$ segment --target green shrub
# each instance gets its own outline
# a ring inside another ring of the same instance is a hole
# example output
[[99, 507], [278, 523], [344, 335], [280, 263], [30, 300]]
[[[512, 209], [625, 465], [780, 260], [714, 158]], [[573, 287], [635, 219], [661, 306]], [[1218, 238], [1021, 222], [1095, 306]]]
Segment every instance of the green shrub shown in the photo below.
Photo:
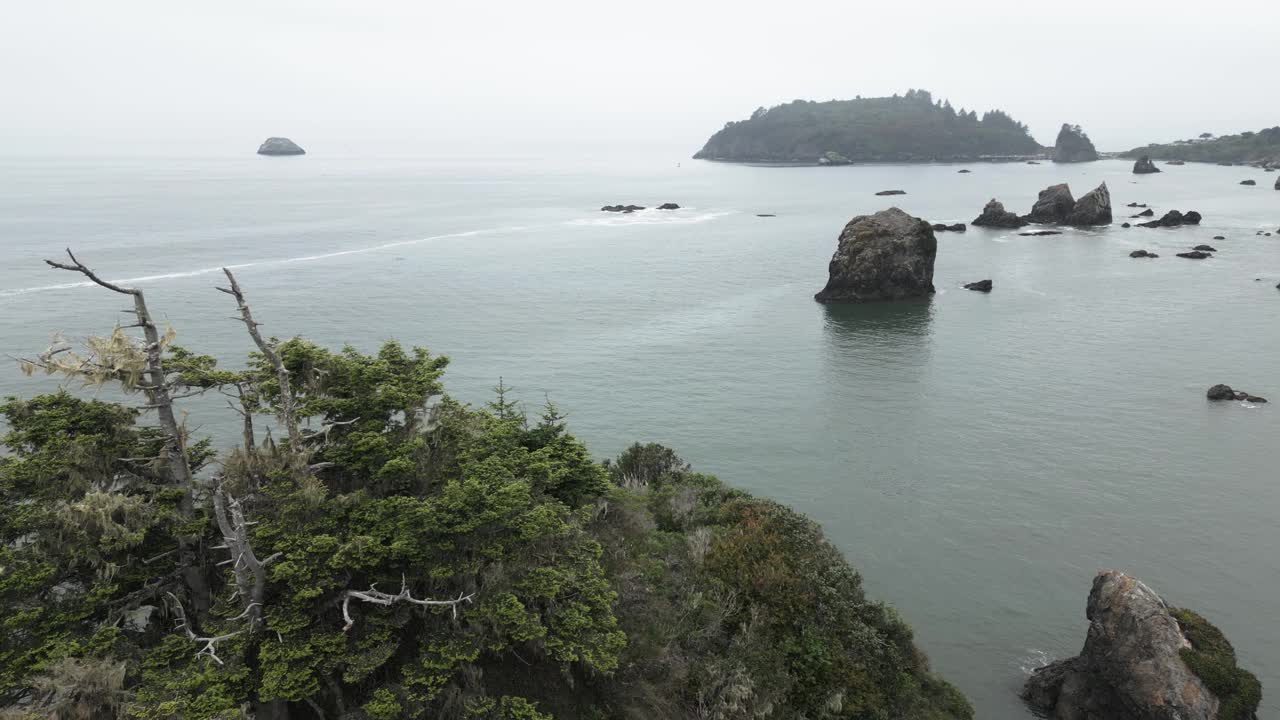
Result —
[[1218, 698], [1221, 703], [1218, 714], [1219, 720], [1253, 720], [1261, 698], [1261, 684], [1253, 674], [1237, 666], [1235, 651], [1231, 644], [1219, 629], [1197, 613], [1184, 609], [1173, 609], [1173, 614], [1193, 647], [1181, 651], [1182, 658], [1187, 665]]

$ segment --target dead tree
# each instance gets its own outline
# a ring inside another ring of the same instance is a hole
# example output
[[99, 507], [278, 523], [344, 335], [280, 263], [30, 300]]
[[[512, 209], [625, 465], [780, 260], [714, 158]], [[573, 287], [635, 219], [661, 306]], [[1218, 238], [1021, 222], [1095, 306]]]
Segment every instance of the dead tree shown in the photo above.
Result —
[[224, 544], [213, 549], [226, 549], [231, 557], [217, 565], [231, 565], [236, 587], [236, 595], [241, 601], [244, 611], [237, 619], [246, 619], [250, 632], [256, 631], [261, 623], [267, 582], [266, 567], [283, 554], [278, 552], [262, 559], [258, 558], [253, 549], [248, 530], [251, 523], [246, 520], [241, 503], [228, 493], [219, 481], [215, 480], [212, 495], [215, 519], [223, 536]]
[[460, 594], [457, 598], [450, 600], [443, 600], [417, 599], [413, 598], [408, 587], [406, 579], [402, 575], [402, 587], [400, 592], [394, 595], [378, 591], [375, 584], [365, 591], [348, 590], [343, 593], [342, 611], [345, 622], [342, 632], [348, 632], [356, 623], [350, 611], [350, 603], [352, 599], [369, 603], [388, 606], [401, 602], [405, 602], [420, 606], [441, 606], [451, 608], [455, 619], [457, 615], [457, 606], [465, 602], [470, 604], [475, 594]]

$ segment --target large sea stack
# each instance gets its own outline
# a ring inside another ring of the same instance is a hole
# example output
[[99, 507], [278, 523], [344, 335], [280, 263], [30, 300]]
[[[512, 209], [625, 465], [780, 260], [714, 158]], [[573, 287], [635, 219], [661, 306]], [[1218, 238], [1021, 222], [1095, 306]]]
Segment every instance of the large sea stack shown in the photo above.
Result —
[[1040, 192], [1036, 202], [1026, 219], [1033, 223], [1055, 224], [1064, 222], [1071, 213], [1076, 204], [1068, 185], [1064, 183], [1051, 186]]
[[1098, 187], [1079, 198], [1065, 220], [1065, 224], [1076, 226], [1090, 226], [1110, 224], [1113, 220], [1110, 194], [1105, 182]]
[[857, 216], [847, 224], [840, 235], [837, 249], [830, 262], [828, 283], [814, 298], [820, 302], [872, 302], [927, 296], [935, 292], [932, 281], [937, 245], [932, 227], [928, 222], [911, 216], [898, 208], [892, 208], [870, 215]]
[[1132, 172], [1135, 174], [1149, 174], [1162, 172], [1159, 168], [1154, 165], [1149, 156], [1143, 154], [1135, 163]]
[[278, 137], [271, 137], [262, 143], [257, 152], [261, 155], [276, 156], [285, 156], [304, 155], [306, 151], [288, 138]]
[[1098, 154], [1093, 144], [1085, 132], [1077, 125], [1064, 124], [1061, 128], [1055, 144], [1053, 162], [1068, 163], [1092, 161], [1098, 160]]
[[1253, 717], [1261, 697], [1260, 682], [1250, 673], [1237, 667], [1233, 647], [1216, 627], [1194, 612], [1169, 607], [1153, 590], [1135, 578], [1116, 571], [1104, 571], [1095, 578], [1085, 611], [1090, 624], [1081, 654], [1036, 670], [1024, 685], [1023, 697], [1032, 707], [1054, 720], [1246, 720]]

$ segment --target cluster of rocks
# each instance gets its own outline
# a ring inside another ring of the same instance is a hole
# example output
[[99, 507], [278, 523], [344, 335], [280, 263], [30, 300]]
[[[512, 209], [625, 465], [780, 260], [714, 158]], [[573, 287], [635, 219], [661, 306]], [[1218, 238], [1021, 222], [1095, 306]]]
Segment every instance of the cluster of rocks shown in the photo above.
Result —
[[268, 156], [293, 156], [306, 154], [304, 149], [299, 146], [290, 139], [282, 137], [270, 137], [261, 144], [257, 152], [258, 154]]
[[[1201, 647], [1207, 625], [1220, 638], [1220, 633], [1196, 614], [1170, 607], [1161, 597], [1140, 580], [1117, 571], [1103, 571], [1096, 576], [1087, 602], [1086, 616], [1090, 623], [1082, 651], [1075, 657], [1057, 661], [1034, 671], [1023, 687], [1022, 697], [1038, 712], [1054, 720], [1217, 720], [1220, 710], [1234, 698], [1218, 696], [1184, 659], [1184, 652], [1223, 652], [1219, 646]], [[1183, 625], [1193, 617], [1199, 626]], [[1232, 652], [1230, 662], [1234, 671], [1235, 658]], [[1254, 708], [1241, 708], [1252, 715]]]
[[1086, 133], [1077, 125], [1063, 124], [1056, 139], [1052, 161], [1059, 163], [1070, 163], [1092, 161], [1100, 159], [1096, 149]]
[[1130, 258], [1147, 258], [1154, 259], [1159, 257], [1159, 255], [1143, 249], [1132, 251], [1129, 255]]
[[931, 226], [935, 232], [949, 231], [952, 232], [966, 232], [967, 228], [966, 224], [962, 223], [947, 224], [943, 223], [936, 223]]
[[[624, 213], [631, 213], [647, 209], [643, 206], [633, 205], [620, 205], [608, 205], [601, 207], [601, 211], [607, 212]], [[657, 206], [657, 210], [675, 210], [681, 207], [675, 203], [665, 203]]]
[[1155, 165], [1147, 155], [1144, 155], [1135, 162], [1132, 172], [1135, 174], [1149, 174], [1162, 172]]
[[1253, 403], [1267, 403], [1268, 401], [1264, 398], [1241, 391], [1237, 391], [1225, 384], [1218, 384], [1209, 388], [1207, 392], [1207, 398], [1210, 400], [1234, 400], [1247, 401]]
[[1201, 214], [1196, 211], [1189, 211], [1185, 214], [1176, 210], [1171, 210], [1159, 219], [1137, 224], [1141, 227], [1152, 228], [1165, 228], [1176, 227], [1184, 225], [1197, 225], [1201, 222], [1202, 218]]
[[1031, 223], [1044, 224], [1058, 224], [1076, 226], [1093, 226], [1110, 224], [1113, 218], [1109, 191], [1105, 182], [1077, 200], [1073, 197], [1068, 185], [1064, 183], [1051, 186], [1040, 192], [1037, 200], [1028, 216], [1020, 216], [1006, 210], [998, 200], [992, 199], [984, 208], [982, 214], [971, 224], [988, 227], [1019, 228]]
[[814, 296], [818, 302], [865, 302], [924, 297], [936, 292], [932, 282], [937, 246], [932, 225], [895, 207], [874, 214], [854, 217], [844, 228], [839, 237], [838, 246], [829, 264], [829, 279], [825, 287]]

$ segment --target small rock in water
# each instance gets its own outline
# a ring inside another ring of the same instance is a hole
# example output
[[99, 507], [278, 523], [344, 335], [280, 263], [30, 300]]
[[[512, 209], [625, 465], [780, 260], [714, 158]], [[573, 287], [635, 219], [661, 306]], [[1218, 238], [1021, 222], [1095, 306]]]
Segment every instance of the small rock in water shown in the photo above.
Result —
[[1181, 166], [1185, 165], [1185, 162], [1180, 160], [1171, 160], [1164, 163], [1167, 165], [1177, 166]]
[[1126, 222], [1121, 225], [1122, 228], [1126, 228], [1127, 229], [1132, 227], [1130, 223]]
[[1249, 180], [1244, 180], [1239, 183], [1240, 185], [1249, 186], [1255, 186], [1257, 182], [1251, 179], [1247, 179]]
[[1131, 202], [1125, 207], [1136, 208], [1144, 208], [1149, 207], [1145, 204], [1141, 204], [1136, 202]]
[[980, 216], [971, 223], [976, 226], [983, 226], [1009, 228], [1018, 228], [1027, 225], [1027, 221], [1008, 211], [1004, 207], [998, 200], [993, 199], [986, 204]]
[[601, 208], [601, 211], [608, 212], [630, 213], [639, 210], [644, 210], [644, 206], [632, 205], [606, 205]]
[[1132, 258], [1153, 258], [1159, 256], [1148, 252], [1148, 251], [1139, 249], [1131, 252], [1129, 256]]
[[1030, 236], [1034, 237], [1039, 236], [1049, 236], [1062, 234], [1062, 231], [1054, 230], [1040, 230], [1038, 231], [1032, 231], [1019, 233], [1020, 236]]
[[967, 169], [963, 169], [956, 171], [960, 174], [966, 174], [971, 173], [971, 170]]
[[967, 226], [963, 223], [955, 223], [950, 225], [943, 223], [937, 223], [932, 225], [932, 228], [936, 231], [967, 232]]
[[1194, 247], [1193, 249], [1197, 251], [1212, 252], [1216, 252], [1216, 249], [1213, 247], [1205, 244], [1201, 244]]
[[1145, 155], [1135, 162], [1132, 172], [1135, 174], [1149, 174], [1162, 172], [1154, 164], [1148, 156]]
[[907, 191], [901, 190], [886, 190], [875, 193], [878, 196], [886, 196], [905, 195]]
[[1215, 240], [1225, 240], [1225, 237], [1220, 235], [1212, 237]]
[[673, 203], [663, 203], [656, 208], [659, 210], [676, 210], [680, 208], [679, 204]]
[[1151, 209], [1147, 209], [1133, 216], [1134, 217], [1149, 217], [1154, 216], [1154, 211]]
[[262, 143], [257, 152], [261, 155], [272, 156], [287, 156], [304, 155], [305, 151], [299, 146], [288, 138], [278, 137], [271, 137]]
[[756, 215], [757, 217], [766, 218], [772, 217], [776, 217], [776, 214], [762, 213]]
[[1223, 384], [1217, 384], [1208, 389], [1206, 397], [1210, 400], [1234, 400], [1236, 395], [1234, 390], [1229, 385]]
[[964, 288], [970, 290], [988, 293], [992, 291], [993, 284], [991, 279], [986, 279], [977, 282], [969, 283], [964, 285]]
[[1031, 165], [1037, 165], [1041, 164], [1038, 161], [1030, 160], [1026, 162], [1026, 164]]
[[1202, 251], [1194, 250], [1187, 252], [1179, 253], [1175, 254], [1179, 257], [1191, 259], [1204, 259], [1212, 257], [1212, 254]]

